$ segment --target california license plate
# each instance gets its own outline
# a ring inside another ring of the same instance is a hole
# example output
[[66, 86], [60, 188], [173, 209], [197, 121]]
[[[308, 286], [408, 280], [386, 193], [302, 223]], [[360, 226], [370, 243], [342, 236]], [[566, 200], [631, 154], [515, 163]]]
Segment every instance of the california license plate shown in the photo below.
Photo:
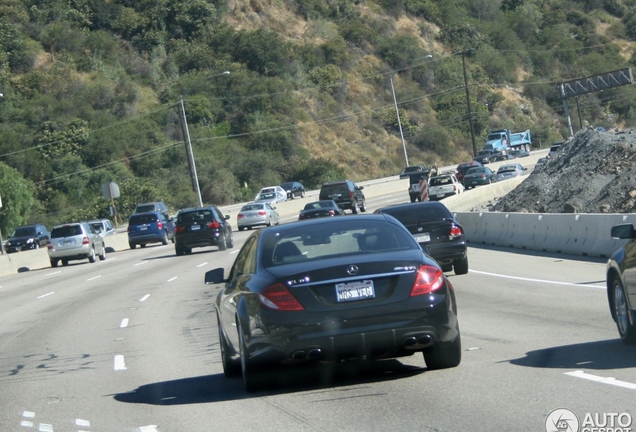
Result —
[[430, 241], [430, 237], [429, 233], [424, 233], [422, 234], [414, 235], [415, 240], [419, 243], [431, 242]]
[[371, 298], [375, 297], [374, 285], [372, 280], [365, 280], [339, 284], [335, 285], [337, 301], [342, 302], [352, 301]]

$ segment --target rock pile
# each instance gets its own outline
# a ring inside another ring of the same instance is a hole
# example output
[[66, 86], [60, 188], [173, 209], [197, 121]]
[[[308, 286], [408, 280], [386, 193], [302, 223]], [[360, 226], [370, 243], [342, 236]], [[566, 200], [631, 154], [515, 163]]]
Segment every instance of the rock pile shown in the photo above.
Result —
[[488, 207], [489, 211], [547, 213], [636, 213], [636, 130], [598, 132], [597, 130], [587, 129], [579, 132], [564, 144], [562, 148], [540, 168], [534, 170], [531, 175], [514, 190], [509, 193], [498, 202]]

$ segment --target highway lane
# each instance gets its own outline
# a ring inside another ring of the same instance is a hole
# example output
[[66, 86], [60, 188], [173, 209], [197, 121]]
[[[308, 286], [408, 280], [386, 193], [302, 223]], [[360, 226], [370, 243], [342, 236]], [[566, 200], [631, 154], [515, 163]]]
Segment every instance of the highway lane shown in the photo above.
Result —
[[[456, 289], [463, 340], [463, 363], [456, 369], [427, 372], [421, 355], [366, 365], [346, 364], [333, 368], [297, 368], [278, 376], [279, 387], [246, 395], [240, 379], [228, 380], [222, 375], [212, 303], [220, 287], [203, 285], [203, 273], [217, 266], [229, 268], [237, 250], [251, 232], [235, 232], [235, 248], [221, 253], [214, 248], [198, 249], [190, 256], [175, 257], [172, 244], [116, 253], [93, 265], [83, 262], [57, 269], [45, 269], [0, 279], [0, 430], [105, 431], [280, 430], [434, 430], [449, 431], [544, 430], [545, 418], [552, 409], [568, 407], [582, 416], [587, 413], [633, 412], [636, 377], [633, 348], [619, 342], [608, 310], [604, 285], [604, 261], [487, 247], [470, 247], [470, 274], [463, 276], [448, 275]], [[369, 211], [405, 198], [390, 194], [368, 200]]]

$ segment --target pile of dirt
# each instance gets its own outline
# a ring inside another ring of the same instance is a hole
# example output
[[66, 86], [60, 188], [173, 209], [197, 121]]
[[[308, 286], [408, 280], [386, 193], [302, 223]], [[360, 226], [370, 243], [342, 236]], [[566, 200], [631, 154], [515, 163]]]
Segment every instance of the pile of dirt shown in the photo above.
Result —
[[536, 169], [515, 189], [509, 193], [498, 202], [488, 206], [489, 211], [545, 213], [636, 213], [636, 134], [636, 130], [614, 131], [599, 132], [590, 128], [579, 132], [572, 138], [540, 168]]

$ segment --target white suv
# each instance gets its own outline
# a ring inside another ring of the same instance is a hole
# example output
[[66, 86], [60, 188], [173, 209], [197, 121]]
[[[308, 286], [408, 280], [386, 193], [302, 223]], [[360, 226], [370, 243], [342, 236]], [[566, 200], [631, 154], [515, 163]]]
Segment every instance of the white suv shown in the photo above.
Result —
[[92, 226], [85, 222], [71, 223], [54, 226], [51, 232], [51, 237], [47, 245], [50, 262], [52, 267], [57, 267], [60, 260], [65, 267], [70, 260], [76, 260], [87, 259], [93, 264], [96, 260], [97, 255], [101, 261], [106, 260], [106, 250], [104, 240], [95, 230]]

